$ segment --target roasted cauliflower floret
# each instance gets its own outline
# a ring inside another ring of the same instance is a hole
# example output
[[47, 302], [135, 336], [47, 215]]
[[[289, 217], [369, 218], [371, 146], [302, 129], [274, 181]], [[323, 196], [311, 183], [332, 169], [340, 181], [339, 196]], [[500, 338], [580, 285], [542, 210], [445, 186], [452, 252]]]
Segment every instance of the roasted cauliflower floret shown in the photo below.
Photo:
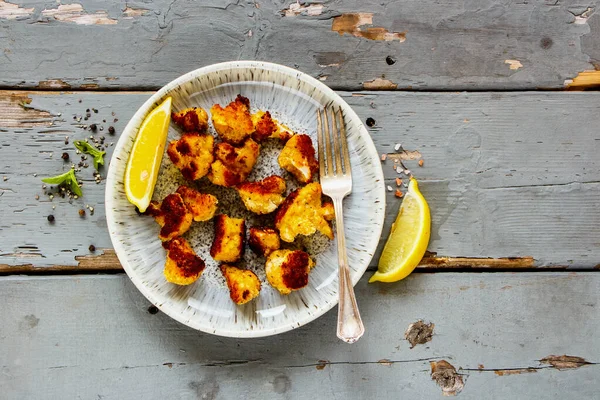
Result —
[[181, 196], [184, 202], [192, 214], [194, 221], [207, 221], [213, 218], [217, 209], [218, 200], [214, 195], [201, 193], [182, 184], [177, 190], [177, 191]]
[[278, 250], [271, 253], [268, 257], [265, 270], [268, 282], [282, 294], [288, 294], [295, 290], [301, 289], [308, 284], [309, 272], [315, 266], [314, 262], [306, 252], [298, 250]]
[[231, 218], [223, 213], [215, 217], [214, 233], [215, 232], [213, 243], [210, 252], [211, 256], [217, 261], [224, 262], [235, 262], [239, 261], [243, 253], [245, 236], [246, 232], [244, 219]]
[[219, 267], [226, 280], [230, 292], [230, 296], [233, 302], [239, 305], [245, 304], [258, 296], [261, 289], [261, 284], [255, 273], [251, 271], [238, 268], [234, 266], [224, 264]]
[[251, 227], [249, 235], [249, 247], [258, 255], [267, 257], [271, 252], [280, 249], [280, 239], [278, 233], [274, 229], [270, 228], [265, 228]]
[[287, 141], [278, 158], [279, 165], [284, 169], [292, 174], [299, 181], [303, 183], [307, 183], [312, 181], [313, 175], [317, 173], [319, 168], [315, 154], [315, 150], [313, 146], [312, 141], [308, 135], [302, 134], [293, 136]]
[[169, 241], [163, 242], [163, 246], [167, 251], [166, 264], [165, 262], [164, 274], [167, 281], [179, 285], [188, 285], [196, 281], [204, 271], [205, 265], [204, 261], [199, 257], [196, 254], [187, 241], [181, 237], [177, 237]]
[[206, 112], [203, 108], [198, 107], [194, 107], [185, 109], [179, 112], [172, 112], [171, 118], [173, 122], [182, 128], [186, 132], [191, 132], [206, 133], [208, 126], [208, 116]]
[[167, 153], [174, 165], [181, 171], [183, 176], [189, 180], [196, 180], [201, 178], [209, 172], [210, 167], [214, 160], [213, 150], [214, 144], [214, 137], [210, 135], [199, 135], [191, 133], [185, 133], [179, 140], [171, 141], [168, 146]]
[[257, 214], [267, 214], [275, 211], [280, 204], [284, 201], [283, 195], [286, 189], [286, 184], [284, 179], [276, 175], [272, 175], [260, 181], [254, 182], [246, 182], [237, 186], [238, 192], [245, 206], [248, 210]]
[[326, 220], [325, 215], [331, 218], [331, 209], [327, 205], [323, 208], [321, 199], [322, 195], [320, 183], [314, 182], [296, 190], [289, 194], [277, 212], [275, 219], [275, 225], [279, 232], [282, 240], [288, 242], [293, 242], [297, 235], [313, 235], [317, 230], [329, 238], [333, 240], [333, 232], [330, 223]]
[[176, 237], [184, 234], [190, 228], [193, 217], [179, 193], [174, 193], [165, 197], [161, 203], [152, 200], [145, 214], [151, 215], [161, 227], [159, 234], [159, 238], [163, 241], [168, 241]]
[[251, 135], [254, 130], [254, 125], [249, 110], [249, 100], [239, 94], [235, 100], [223, 109], [219, 104], [215, 104], [211, 109], [212, 120], [214, 128], [220, 137], [225, 141], [234, 144], [239, 144]]
[[256, 142], [251, 139], [247, 139], [241, 147], [236, 147], [224, 142], [218, 144], [215, 148], [215, 154], [216, 160], [212, 165], [208, 178], [213, 184], [230, 187], [241, 183], [246, 180], [257, 160], [259, 153], [260, 147]]
[[335, 217], [335, 212], [333, 203], [329, 201], [325, 201], [327, 202], [323, 202], [322, 206], [323, 208], [323, 215], [324, 219], [328, 221], [332, 221]]
[[251, 116], [254, 126], [254, 133], [252, 134], [252, 138], [259, 143], [270, 138], [275, 138], [285, 142], [293, 135], [292, 131], [284, 125], [279, 123], [276, 119], [273, 119], [268, 111], [259, 111]]

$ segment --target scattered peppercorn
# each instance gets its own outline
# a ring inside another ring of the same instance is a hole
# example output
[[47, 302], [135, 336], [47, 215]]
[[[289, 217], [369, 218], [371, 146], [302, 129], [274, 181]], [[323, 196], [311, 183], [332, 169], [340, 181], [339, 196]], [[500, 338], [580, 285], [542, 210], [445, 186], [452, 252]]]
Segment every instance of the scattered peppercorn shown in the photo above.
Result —
[[86, 113], [89, 113], [90, 111], [89, 107], [87, 110], [86, 108]]
[[92, 110], [94, 113], [98, 113], [98, 110], [94, 108], [92, 108]]
[[54, 223], [55, 219], [54, 215], [51, 214], [47, 216], [47, 220], [52, 223], [53, 221]]
[[80, 209], [78, 212], [80, 217], [84, 217], [86, 214], [85, 210], [84, 209]]
[[144, 215], [138, 208], [136, 205], [134, 208], [137, 215], [140, 216]]
[[63, 152], [62, 156], [61, 157], [62, 159], [66, 161], [69, 160], [69, 154], [67, 152]]
[[156, 306], [152, 305], [148, 308], [148, 312], [153, 315], [157, 314], [159, 311], [159, 310]]
[[366, 124], [370, 127], [371, 127], [375, 126], [376, 122], [373, 118], [370, 117], [366, 119]]
[[391, 65], [395, 64], [396, 60], [395, 58], [391, 56], [387, 56], [386, 59], [386, 63], [389, 65]]
[[109, 126], [108, 130], [109, 134], [114, 135], [115, 133], [115, 128], [113, 126]]
[[91, 252], [95, 252], [96, 249], [94, 245], [90, 245], [89, 247], [89, 251]]
[[96, 132], [97, 128], [97, 125], [95, 124], [91, 124], [89, 127], [89, 128], [92, 132]]

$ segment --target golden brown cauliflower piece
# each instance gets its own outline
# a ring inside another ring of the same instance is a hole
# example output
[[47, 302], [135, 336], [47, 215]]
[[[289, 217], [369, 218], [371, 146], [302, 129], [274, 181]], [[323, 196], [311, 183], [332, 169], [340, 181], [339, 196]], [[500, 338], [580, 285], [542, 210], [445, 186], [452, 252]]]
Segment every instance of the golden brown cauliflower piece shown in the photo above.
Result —
[[245, 206], [248, 210], [257, 214], [267, 214], [275, 211], [280, 204], [284, 201], [283, 195], [286, 189], [286, 184], [284, 179], [276, 175], [272, 175], [260, 181], [254, 182], [246, 182], [237, 186], [238, 192]]
[[167, 153], [173, 163], [182, 173], [185, 178], [189, 180], [196, 180], [201, 178], [207, 174], [214, 159], [213, 151], [214, 141], [214, 137], [210, 135], [199, 135], [191, 133], [185, 133], [179, 140], [171, 141], [168, 146]]
[[293, 135], [293, 132], [287, 127], [271, 117], [271, 114], [267, 111], [259, 111], [251, 116], [254, 126], [254, 133], [252, 134], [252, 138], [259, 143], [270, 138], [275, 138], [285, 142]]
[[230, 296], [233, 302], [239, 305], [244, 304], [259, 296], [261, 288], [261, 284], [255, 273], [251, 271], [238, 268], [234, 266], [224, 264], [219, 267], [226, 280], [230, 292]]
[[235, 262], [239, 261], [243, 253], [245, 236], [246, 232], [244, 219], [231, 218], [223, 213], [215, 217], [215, 221], [214, 230], [215, 234], [212, 246], [210, 250], [210, 254], [216, 261], [227, 262]]
[[318, 230], [328, 238], [333, 239], [333, 232], [330, 223], [325, 219], [326, 214], [330, 219], [331, 211], [328, 205], [323, 208], [321, 200], [322, 194], [320, 183], [314, 182], [300, 188], [289, 194], [277, 212], [275, 219], [275, 226], [279, 230], [281, 239], [287, 242], [293, 242], [297, 235], [312, 235]]
[[306, 183], [311, 182], [314, 174], [318, 172], [319, 167], [315, 156], [315, 150], [313, 146], [312, 141], [308, 135], [303, 134], [293, 136], [287, 141], [278, 158], [279, 165], [284, 169], [294, 175], [299, 182]]
[[177, 190], [177, 191], [181, 196], [184, 202], [192, 214], [194, 221], [207, 221], [213, 218], [217, 209], [218, 200], [214, 195], [201, 193], [182, 184]]
[[259, 153], [260, 147], [256, 142], [251, 139], [247, 139], [244, 143], [242, 147], [236, 147], [224, 142], [218, 144], [215, 148], [215, 154], [216, 160], [212, 165], [208, 178], [214, 184], [227, 187], [234, 186], [246, 180], [257, 160]]
[[329, 201], [325, 201], [327, 202], [323, 202], [322, 206], [323, 208], [323, 215], [324, 219], [328, 221], [332, 221], [335, 217], [335, 212], [333, 203]]
[[165, 278], [169, 282], [180, 285], [188, 285], [196, 281], [202, 273], [205, 267], [204, 261], [199, 257], [196, 254], [187, 241], [181, 237], [177, 237], [169, 241], [163, 242], [163, 246], [167, 251], [167, 256], [164, 271]]
[[185, 109], [179, 112], [172, 112], [171, 118], [173, 122], [182, 128], [186, 132], [191, 132], [206, 133], [208, 126], [208, 116], [206, 112], [203, 108], [198, 107], [194, 107]]
[[295, 290], [299, 290], [308, 284], [308, 277], [310, 270], [315, 266], [314, 262], [306, 252], [298, 250], [278, 250], [271, 253], [268, 257], [265, 270], [268, 282], [282, 294], [288, 294]]
[[145, 214], [151, 215], [161, 227], [159, 234], [159, 238], [163, 241], [168, 241], [176, 237], [184, 234], [190, 228], [193, 217], [179, 193], [173, 193], [165, 197], [161, 203], [152, 200]]
[[280, 249], [280, 241], [278, 233], [274, 229], [270, 228], [265, 228], [251, 227], [249, 235], [249, 247], [258, 255], [267, 257], [271, 252]]
[[214, 128], [220, 137], [225, 141], [234, 144], [239, 144], [251, 135], [254, 130], [254, 125], [249, 110], [249, 100], [239, 94], [235, 100], [223, 109], [219, 104], [215, 104], [211, 109], [212, 120]]

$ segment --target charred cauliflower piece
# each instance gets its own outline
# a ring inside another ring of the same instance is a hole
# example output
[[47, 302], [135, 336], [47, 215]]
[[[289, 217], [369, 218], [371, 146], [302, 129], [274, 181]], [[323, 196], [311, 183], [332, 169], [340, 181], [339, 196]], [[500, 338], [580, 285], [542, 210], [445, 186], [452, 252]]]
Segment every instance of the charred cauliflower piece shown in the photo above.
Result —
[[226, 280], [230, 292], [230, 296], [233, 302], [239, 305], [245, 304], [258, 296], [261, 289], [261, 284], [257, 276], [251, 270], [245, 270], [229, 265], [224, 264], [219, 267]]
[[274, 175], [266, 178], [260, 181], [254, 182], [247, 182], [240, 184], [237, 188], [239, 194], [245, 206], [248, 210], [257, 214], [267, 214], [275, 211], [280, 204], [284, 201], [283, 195], [286, 189], [286, 184], [284, 179], [278, 176]]
[[164, 271], [165, 278], [169, 282], [180, 285], [188, 285], [196, 281], [202, 273], [205, 267], [204, 261], [196, 255], [194, 251], [186, 240], [180, 237], [177, 237], [169, 241], [163, 242], [163, 246], [167, 251], [167, 256]]
[[239, 144], [251, 135], [254, 130], [254, 125], [249, 110], [249, 100], [239, 94], [235, 100], [224, 108], [217, 104], [212, 107], [211, 111], [213, 126], [220, 137], [225, 141], [234, 144]]
[[161, 227], [159, 234], [159, 238], [163, 241], [168, 241], [176, 237], [184, 234], [190, 228], [193, 217], [179, 193], [174, 193], [165, 197], [161, 203], [152, 200], [145, 214], [151, 215]]
[[268, 111], [259, 111], [251, 116], [254, 126], [254, 133], [252, 134], [252, 138], [259, 143], [270, 138], [275, 138], [285, 142], [293, 135], [292, 131], [284, 125], [279, 123], [276, 119], [273, 119]]
[[194, 131], [200, 133], [206, 133], [208, 126], [208, 116], [206, 112], [203, 108], [198, 107], [194, 107], [185, 109], [179, 112], [172, 112], [171, 118], [173, 122], [182, 128], [186, 132]]
[[217, 209], [218, 200], [214, 195], [201, 193], [184, 185], [182, 185], [178, 188], [176, 193], [180, 194], [184, 202], [192, 214], [194, 221], [207, 221], [213, 218]]
[[312, 181], [313, 177], [318, 171], [318, 164], [315, 155], [315, 150], [313, 146], [312, 141], [308, 135], [302, 134], [293, 136], [287, 141], [278, 158], [279, 165], [284, 169], [292, 174], [296, 179], [302, 183], [307, 183]]
[[313, 235], [317, 230], [329, 238], [333, 239], [333, 232], [330, 224], [325, 217], [331, 218], [331, 210], [330, 206], [323, 207], [321, 201], [322, 193], [320, 183], [314, 182], [296, 190], [289, 194], [277, 212], [275, 219], [275, 225], [279, 232], [282, 240], [288, 242], [293, 242], [297, 235]]
[[212, 246], [210, 250], [210, 254], [216, 261], [225, 262], [235, 262], [239, 261], [243, 253], [245, 236], [246, 231], [244, 219], [231, 218], [223, 213], [215, 217], [215, 226], [214, 230], [215, 234]]
[[260, 147], [256, 142], [251, 139], [247, 139], [244, 143], [242, 147], [236, 147], [224, 142], [218, 144], [215, 148], [215, 154], [216, 160], [211, 166], [211, 170], [208, 176], [209, 180], [214, 184], [227, 187], [234, 186], [243, 182], [251, 172], [258, 158]]
[[189, 180], [196, 180], [201, 178], [209, 172], [210, 167], [214, 160], [213, 150], [214, 144], [214, 138], [210, 135], [199, 135], [191, 133], [185, 133], [179, 140], [171, 141], [168, 146], [167, 153], [173, 163], [182, 173], [185, 178]]
[[282, 294], [288, 294], [295, 290], [305, 287], [308, 283], [308, 277], [310, 270], [315, 266], [314, 262], [307, 253], [299, 250], [278, 250], [271, 253], [268, 258], [266, 264], [266, 274], [268, 282]]
[[272, 252], [276, 250], [280, 249], [280, 241], [278, 233], [274, 229], [270, 228], [265, 228], [251, 227], [249, 237], [249, 246], [257, 255], [266, 257]]

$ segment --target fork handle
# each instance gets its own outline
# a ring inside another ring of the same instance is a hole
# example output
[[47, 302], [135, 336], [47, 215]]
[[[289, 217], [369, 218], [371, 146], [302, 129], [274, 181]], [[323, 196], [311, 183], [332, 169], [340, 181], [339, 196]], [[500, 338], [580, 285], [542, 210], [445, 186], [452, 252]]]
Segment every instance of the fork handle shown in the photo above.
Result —
[[364, 333], [364, 326], [358, 308], [350, 275], [350, 269], [348, 264], [347, 257], [343, 218], [342, 201], [341, 197], [333, 199], [335, 212], [337, 233], [337, 245], [339, 269], [339, 302], [338, 313], [337, 336], [342, 340], [348, 343], [355, 343]]

